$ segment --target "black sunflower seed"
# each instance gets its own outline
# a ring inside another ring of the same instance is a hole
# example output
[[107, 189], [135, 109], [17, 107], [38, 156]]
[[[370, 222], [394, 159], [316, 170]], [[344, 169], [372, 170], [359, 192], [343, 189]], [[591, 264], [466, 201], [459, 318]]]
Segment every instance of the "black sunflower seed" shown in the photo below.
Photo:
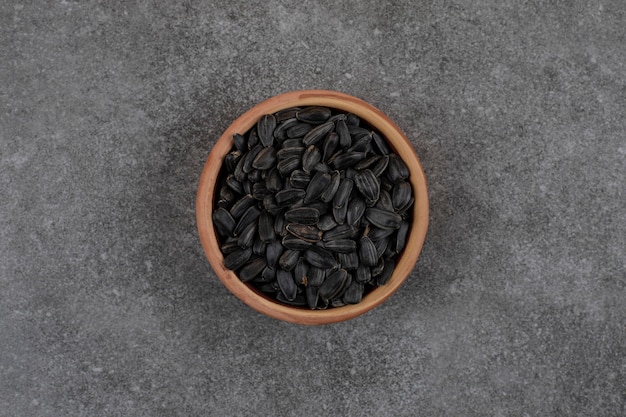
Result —
[[334, 129], [334, 123], [330, 122], [326, 122], [316, 127], [311, 130], [305, 135], [303, 139], [303, 143], [307, 146], [313, 145], [319, 142], [323, 138], [330, 132]]
[[408, 233], [410, 226], [409, 221], [403, 220], [396, 234], [394, 249], [394, 253], [399, 254], [403, 250], [405, 246]]
[[341, 180], [341, 181], [337, 191], [335, 194], [333, 201], [333, 206], [340, 207], [345, 205], [352, 191], [354, 182], [350, 178], [345, 178]]
[[276, 168], [274, 168], [269, 171], [265, 180], [266, 188], [273, 193], [275, 193], [283, 189], [283, 180]]
[[253, 162], [258, 154], [264, 149], [262, 145], [259, 144], [249, 150], [243, 158], [243, 172], [247, 174], [251, 172], [253, 168]]
[[360, 302], [362, 298], [364, 290], [364, 284], [356, 281], [352, 281], [350, 285], [347, 288], [342, 297], [342, 300], [347, 304], [356, 304]]
[[324, 248], [337, 253], [348, 253], [352, 252], [356, 250], [357, 246], [355, 241], [351, 239], [335, 239], [337, 240], [325, 241], [324, 244]]
[[242, 268], [239, 272], [239, 278], [244, 282], [250, 281], [260, 275], [265, 267], [266, 267], [266, 263], [265, 259], [261, 258], [256, 258], [251, 261], [242, 267]]
[[275, 199], [273, 195], [269, 195], [271, 196], [266, 196], [263, 200], [263, 208], [269, 213], [273, 216], [276, 216], [282, 209], [281, 207], [277, 205]]
[[318, 198], [323, 193], [326, 188], [330, 183], [331, 179], [331, 175], [326, 173], [316, 172], [307, 186], [306, 193], [304, 197], [304, 203], [307, 204]]
[[318, 298], [319, 288], [315, 286], [308, 285], [306, 288], [305, 292], [305, 296], [307, 303], [307, 304], [310, 309], [314, 309], [317, 307], [319, 296]]
[[358, 226], [363, 215], [366, 209], [366, 204], [364, 200], [360, 198], [356, 197], [347, 203], [348, 206], [346, 216], [346, 220], [347, 224], [354, 226]]
[[354, 178], [357, 172], [354, 168], [347, 168], [344, 172], [344, 178], [350, 179], [354, 182]]
[[338, 258], [341, 268], [348, 270], [356, 270], [359, 265], [359, 260], [357, 251], [346, 254], [338, 254]]
[[262, 201], [267, 197], [273, 195], [274, 193], [267, 189], [266, 183], [264, 182], [258, 182], [260, 183], [255, 183], [252, 188], [252, 196], [256, 199]]
[[388, 281], [392, 275], [395, 267], [395, 263], [394, 261], [390, 259], [386, 259], [384, 263], [384, 266], [382, 271], [380, 275], [377, 276], [377, 285], [385, 285]]
[[298, 123], [300, 122], [295, 118], [288, 119], [279, 124], [276, 128], [273, 133], [274, 137], [277, 141], [281, 142], [285, 141], [288, 137], [287, 130]]
[[281, 268], [286, 271], [290, 271], [294, 269], [300, 256], [300, 252], [296, 250], [286, 250], [280, 257], [278, 262], [280, 267]]
[[224, 160], [224, 164], [228, 172], [232, 173], [234, 172], [239, 161], [242, 157], [242, 152], [238, 150], [231, 152], [227, 154]]
[[266, 245], [266, 257], [268, 266], [275, 269], [277, 267], [279, 259], [284, 252], [284, 248], [281, 242], [277, 240], [270, 242]]
[[311, 179], [311, 175], [303, 170], [295, 170], [290, 174], [289, 182], [291, 186], [295, 188], [306, 189]]
[[252, 256], [252, 247], [247, 248], [239, 249], [227, 255], [224, 259], [224, 264], [228, 269], [233, 270], [238, 270], [249, 261]]
[[409, 172], [408, 168], [405, 164], [400, 157], [394, 154], [389, 154], [389, 161], [386, 172], [389, 180], [393, 183], [407, 179], [409, 176]]
[[283, 213], [280, 213], [275, 216], [274, 223], [274, 228], [275, 234], [281, 236], [285, 236], [287, 233], [286, 227], [287, 223]]
[[328, 203], [333, 199], [339, 187], [341, 181], [340, 172], [336, 171], [331, 174], [331, 180], [329, 185], [319, 197], [323, 202]]
[[232, 216], [228, 211], [223, 208], [220, 208], [214, 212], [212, 217], [213, 221], [218, 233], [223, 236], [228, 236], [232, 235], [236, 225], [235, 221]]
[[299, 122], [295, 123], [286, 130], [286, 134], [288, 138], [299, 138], [305, 136], [308, 132], [312, 130], [313, 127], [307, 123]]
[[339, 144], [343, 149], [347, 149], [352, 145], [352, 141], [346, 121], [341, 120], [336, 123], [336, 131], [338, 135]]
[[[266, 251], [266, 243], [261, 240], [261, 239], [257, 237], [254, 241], [252, 246], [254, 255], [261, 256], [265, 255]], [[257, 229], [258, 231], [258, 226]]]
[[392, 198], [389, 193], [389, 192], [385, 190], [381, 190], [380, 193], [379, 199], [375, 205], [374, 207], [382, 210], [389, 211], [394, 211], [394, 207], [393, 205]]
[[261, 213], [259, 209], [253, 205], [246, 210], [239, 220], [234, 230], [234, 236], [238, 236], [242, 233], [244, 229], [257, 220]]
[[342, 170], [347, 168], [353, 165], [366, 157], [366, 153], [362, 152], [351, 152], [349, 153], [343, 153], [334, 158], [330, 164], [332, 165], [334, 169], [338, 170]]
[[260, 240], [264, 242], [271, 241], [275, 239], [274, 226], [274, 218], [267, 211], [263, 211], [260, 216], [258, 220], [259, 224], [258, 228]]
[[393, 206], [397, 211], [401, 211], [405, 209], [409, 204], [411, 200], [412, 194], [411, 186], [407, 181], [402, 181], [395, 184], [392, 193], [392, 200]]
[[292, 301], [296, 298], [297, 294], [297, 286], [293, 278], [293, 274], [289, 271], [281, 269], [277, 270], [277, 281], [280, 288], [281, 292], [287, 300]]
[[388, 237], [392, 234], [393, 234], [395, 229], [387, 228], [383, 229], [375, 226], [370, 226], [368, 231], [367, 232], [367, 236], [373, 241], [377, 241], [382, 239], [386, 239]]
[[236, 219], [237, 219], [250, 207], [255, 203], [255, 199], [250, 195], [245, 195], [235, 202], [232, 206], [230, 210], [230, 214]]
[[339, 207], [335, 206], [333, 206], [333, 216], [336, 223], [340, 224], [340, 225], [345, 223], [347, 212], [348, 205], [344, 203], [344, 205]]
[[312, 106], [296, 112], [296, 119], [312, 124], [319, 124], [323, 123], [331, 117], [332, 113], [330, 109], [324, 107]]
[[349, 125], [348, 128], [349, 132], [353, 139], [353, 141], [358, 140], [363, 137], [368, 136], [370, 135], [370, 131], [364, 127], [354, 126]]
[[234, 175], [229, 175], [226, 179], [226, 183], [229, 188], [235, 192], [239, 194], [244, 194], [244, 191], [242, 183], [235, 178]]
[[365, 215], [370, 222], [374, 225], [380, 228], [385, 229], [398, 229], [402, 221], [401, 216], [393, 212], [371, 207], [366, 210]]
[[375, 240], [372, 240], [376, 249], [376, 253], [378, 258], [382, 257], [386, 251], [389, 243], [389, 239], [385, 238], [381, 239]]
[[232, 203], [237, 197], [238, 199], [237, 195], [230, 187], [226, 186], [222, 186], [220, 189], [219, 198], [224, 201], [228, 203]]
[[321, 217], [317, 225], [318, 229], [324, 232], [332, 229], [337, 226], [337, 224], [334, 220], [333, 216], [329, 214], [328, 214], [321, 216]]
[[285, 121], [289, 119], [295, 118], [296, 113], [302, 109], [298, 107], [292, 107], [294, 108], [290, 108], [277, 111], [274, 115], [278, 123], [284, 122]]
[[358, 230], [357, 228], [351, 225], [347, 224], [342, 224], [337, 226], [330, 230], [326, 231], [323, 235], [323, 240], [328, 241], [340, 239], [348, 239], [352, 238], [357, 234]]
[[359, 242], [359, 257], [361, 262], [366, 266], [370, 267], [376, 265], [377, 261], [377, 255], [376, 248], [374, 244], [371, 239], [367, 236], [362, 236]]
[[240, 153], [240, 155], [248, 150], [248, 148], [247, 139], [242, 135], [236, 133], [233, 135], [233, 139], [234, 145]]
[[300, 156], [291, 156], [293, 157], [288, 157], [278, 162], [277, 167], [279, 172], [282, 177], [286, 178], [295, 170], [301, 167], [302, 160]]
[[329, 173], [332, 171], [330, 167], [325, 163], [323, 162], [319, 162], [313, 167], [313, 171], [325, 173]]
[[324, 249], [316, 246], [312, 246], [305, 251], [305, 258], [309, 264], [316, 267], [325, 269], [334, 268], [338, 266], [337, 262], [331, 253]]
[[361, 152], [368, 153], [372, 150], [371, 143], [371, 135], [369, 134], [359, 138], [359, 139], [355, 141], [353, 136], [353, 142], [352, 146], [347, 149], [347, 152]]
[[261, 276], [256, 279], [255, 278], [255, 282], [270, 282], [276, 279], [276, 269], [266, 266], [263, 270], [261, 274]]
[[244, 194], [252, 194], [252, 182], [247, 179], [241, 183], [243, 188]]
[[294, 138], [286, 139], [281, 145], [282, 148], [299, 148], [306, 149], [303, 142], [301, 137], [297, 137], [299, 138]]
[[308, 249], [312, 244], [312, 243], [301, 239], [291, 234], [288, 234], [282, 239], [282, 243], [284, 247], [290, 250], [299, 251]]
[[323, 282], [325, 278], [326, 274], [326, 270], [325, 269], [312, 266], [309, 266], [308, 277], [308, 285], [311, 286], [320, 286]]
[[359, 126], [360, 124], [360, 118], [354, 114], [350, 113], [349, 113], [347, 114], [346, 115], [346, 122], [348, 126]]
[[335, 122], [341, 120], [346, 120], [346, 115], [341, 113], [339, 114], [337, 114], [332, 116], [327, 120], [330, 121]]
[[243, 248], [247, 248], [253, 246], [254, 238], [257, 232], [257, 222], [253, 222], [246, 226], [243, 230], [238, 236], [238, 241], [239, 246]]
[[240, 157], [238, 161], [234, 171], [233, 174], [238, 181], [242, 181], [246, 179], [246, 174], [243, 170], [243, 168], [245, 161], [245, 157], [243, 156], [241, 157]]
[[371, 270], [372, 278], [376, 278], [382, 274], [384, 267], [385, 263], [384, 258], [379, 258], [377, 262], [376, 266], [372, 267]]
[[226, 242], [219, 247], [224, 255], [227, 255], [237, 250], [241, 250], [237, 243], [236, 239], [234, 239]]
[[329, 209], [328, 204], [324, 202], [319, 200], [314, 200], [316, 201], [308, 202], [306, 205], [306, 207], [314, 208], [318, 210], [320, 217], [328, 213]]
[[309, 265], [303, 257], [300, 257], [298, 261], [294, 270], [294, 277], [296, 284], [301, 285], [308, 285], [308, 277]]
[[386, 169], [388, 165], [389, 159], [388, 155], [386, 155], [382, 157], [370, 168], [376, 177], [380, 177]]
[[354, 274], [355, 281], [361, 283], [366, 283], [370, 281], [371, 279], [371, 271], [370, 267], [363, 265], [365, 264], [360, 264], [357, 268]]
[[259, 139], [264, 147], [268, 147], [272, 146], [274, 139], [274, 131], [276, 127], [277, 123], [276, 119], [274, 115], [262, 115], [257, 124], [257, 130]]
[[319, 296], [325, 299], [330, 300], [339, 295], [349, 282], [349, 275], [345, 269], [339, 269], [327, 277], [324, 282], [319, 288]]
[[322, 231], [317, 228], [318, 227], [306, 225], [294, 223], [286, 224], [286, 229], [289, 233], [298, 238], [305, 241], [313, 243], [320, 241], [322, 236]]
[[305, 197], [305, 191], [300, 189], [290, 189], [286, 190], [283, 190], [276, 193], [275, 198], [278, 205], [283, 207], [292, 204]]
[[368, 168], [370, 168], [379, 161], [382, 157], [379, 155], [372, 155], [374, 156], [370, 156], [363, 160], [357, 163], [354, 167], [356, 170], [360, 170]]
[[254, 147], [259, 143], [259, 139], [256, 128], [254, 128], [249, 132], [248, 137], [248, 149], [252, 149]]
[[275, 148], [271, 147], [265, 147], [257, 154], [252, 163], [252, 167], [259, 170], [264, 170], [269, 169], [273, 167], [276, 161], [277, 155]]
[[339, 143], [339, 135], [335, 132], [330, 132], [326, 137], [323, 144], [323, 155], [322, 160], [327, 162], [330, 157], [336, 149]]
[[310, 173], [321, 160], [322, 155], [319, 149], [315, 145], [310, 145], [303, 154], [302, 159], [302, 167], [303, 171]]
[[374, 147], [377, 152], [382, 155], [387, 155], [392, 152], [389, 146], [385, 140], [379, 134], [375, 132], [372, 132], [372, 142], [374, 143]]
[[276, 156], [278, 160], [284, 160], [288, 158], [296, 156], [297, 157], [301, 157], [305, 151], [306, 149], [305, 147], [301, 146], [298, 146], [294, 147], [284, 147], [276, 152]]
[[367, 200], [374, 202], [378, 200], [380, 193], [380, 184], [378, 180], [372, 171], [368, 169], [364, 169], [356, 173], [354, 181], [357, 188], [365, 198]]
[[318, 223], [319, 219], [319, 212], [317, 209], [310, 207], [300, 207], [285, 212], [285, 217], [288, 222], [297, 223], [305, 225], [313, 225]]

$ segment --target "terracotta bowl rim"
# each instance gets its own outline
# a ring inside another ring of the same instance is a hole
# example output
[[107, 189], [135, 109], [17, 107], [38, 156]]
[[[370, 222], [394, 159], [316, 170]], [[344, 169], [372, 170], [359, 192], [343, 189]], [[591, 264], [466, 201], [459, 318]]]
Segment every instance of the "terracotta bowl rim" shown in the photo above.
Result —
[[[302, 90], [279, 94], [256, 105], [236, 119], [224, 132], [215, 144], [208, 157], [199, 180], [196, 204], [196, 212], [198, 232], [205, 254], [218, 278], [233, 294], [250, 307], [263, 314], [281, 320], [298, 324], [313, 325], [336, 323], [354, 318], [371, 310], [386, 301], [402, 284], [408, 277], [417, 261], [424, 242], [428, 226], [429, 211], [426, 179], [419, 159], [411, 143], [397, 125], [378, 109], [363, 100], [347, 94], [328, 90]], [[217, 180], [224, 156], [229, 152], [233, 144], [232, 134], [247, 132], [263, 114], [274, 113], [281, 109], [313, 105], [324, 106], [356, 114], [383, 135], [408, 166], [410, 173], [409, 181], [412, 186], [415, 197], [415, 203], [413, 207], [413, 218], [403, 253], [396, 261], [396, 266], [392, 275], [388, 282], [365, 295], [359, 304], [350, 305], [322, 310], [314, 310], [284, 305], [264, 295], [250, 285], [242, 282], [233, 271], [226, 269], [223, 263], [223, 258], [212, 222], [213, 203]]]

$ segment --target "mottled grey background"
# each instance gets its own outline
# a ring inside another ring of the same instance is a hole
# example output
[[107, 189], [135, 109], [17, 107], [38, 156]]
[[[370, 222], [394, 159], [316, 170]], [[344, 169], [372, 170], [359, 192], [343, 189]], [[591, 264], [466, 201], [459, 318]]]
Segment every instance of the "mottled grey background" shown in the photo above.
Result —
[[[0, 15], [0, 416], [419, 416], [622, 416], [626, 414], [626, 4], [622, 1], [397, 1], [293, 2], [281, 1], [3, 1]], [[364, 98], [387, 113], [409, 135], [422, 161], [430, 186], [431, 223], [421, 258], [407, 282], [385, 305], [350, 322], [322, 327], [300, 327], [261, 316], [232, 296], [216, 278], [204, 256], [195, 226], [195, 193], [201, 169], [215, 141], [232, 120], [258, 102], [282, 92], [308, 88], [334, 89]]]

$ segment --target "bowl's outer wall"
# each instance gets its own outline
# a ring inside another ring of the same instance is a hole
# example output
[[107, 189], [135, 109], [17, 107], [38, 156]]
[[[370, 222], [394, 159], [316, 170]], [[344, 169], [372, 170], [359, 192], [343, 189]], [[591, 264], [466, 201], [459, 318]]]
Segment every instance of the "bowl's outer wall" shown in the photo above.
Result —
[[[355, 97], [338, 92], [322, 90], [304, 90], [282, 94], [271, 98], [255, 106], [235, 120], [226, 130], [216, 143], [207, 160], [200, 178], [196, 206], [197, 222], [200, 239], [209, 262], [220, 280], [232, 293], [249, 306], [262, 313], [280, 320], [301, 324], [313, 325], [326, 324], [348, 320], [364, 313], [381, 304], [391, 296], [407, 278], [416, 263], [425, 238], [428, 224], [428, 203], [426, 179], [421, 164], [413, 147], [401, 130], [383, 113], [368, 103]], [[409, 168], [410, 174], [409, 180], [412, 185], [415, 198], [413, 210], [413, 219], [404, 251], [398, 260], [392, 276], [386, 285], [377, 288], [364, 297], [360, 303], [327, 310], [313, 310], [296, 308], [279, 304], [241, 281], [234, 272], [225, 268], [223, 258], [212, 222], [213, 203], [216, 190], [216, 185], [224, 157], [233, 147], [233, 134], [246, 132], [255, 125], [261, 115], [274, 113], [279, 110], [292, 107], [312, 106], [312, 105], [329, 107], [355, 114], [368, 123], [385, 137]]]

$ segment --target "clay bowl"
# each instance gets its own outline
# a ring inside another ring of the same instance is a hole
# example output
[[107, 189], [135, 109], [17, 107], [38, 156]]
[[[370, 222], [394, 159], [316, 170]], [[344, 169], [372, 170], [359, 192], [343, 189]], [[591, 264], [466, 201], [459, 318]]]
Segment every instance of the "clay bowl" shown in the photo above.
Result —
[[[304, 90], [291, 92], [275, 96], [255, 106], [235, 120], [222, 135], [210, 153], [200, 178], [196, 204], [197, 224], [200, 238], [206, 255], [213, 269], [223, 284], [239, 299], [257, 311], [274, 318], [299, 324], [312, 325], [326, 324], [348, 320], [358, 316], [385, 302], [401, 285], [407, 278], [417, 261], [425, 238], [428, 222], [428, 203], [426, 179], [421, 165], [412, 145], [399, 128], [382, 112], [366, 102], [352, 96], [337, 92], [320, 90]], [[261, 116], [292, 107], [312, 106], [312, 105], [328, 107], [355, 114], [383, 135], [409, 168], [410, 174], [409, 180], [412, 185], [415, 198], [412, 222], [404, 252], [397, 258], [395, 270], [388, 282], [365, 295], [360, 303], [322, 310], [314, 310], [284, 305], [268, 297], [250, 285], [241, 281], [234, 272], [225, 268], [222, 255], [212, 221], [212, 214], [217, 181], [224, 158], [233, 146], [233, 133], [243, 134], [253, 127]]]

